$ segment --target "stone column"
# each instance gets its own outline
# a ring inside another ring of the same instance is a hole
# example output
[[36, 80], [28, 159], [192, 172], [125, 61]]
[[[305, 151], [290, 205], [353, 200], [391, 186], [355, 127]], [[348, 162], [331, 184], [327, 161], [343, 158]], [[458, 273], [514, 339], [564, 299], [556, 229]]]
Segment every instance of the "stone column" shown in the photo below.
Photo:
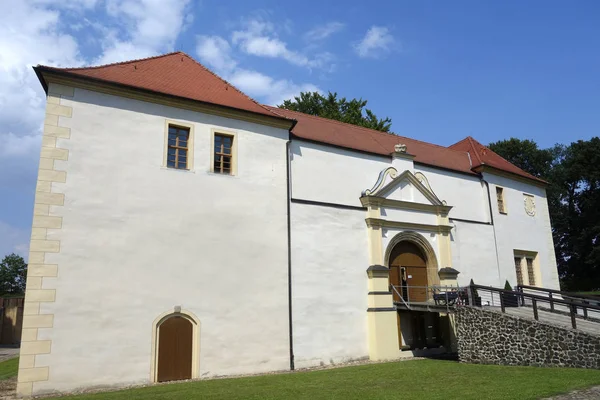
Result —
[[389, 289], [389, 269], [381, 265], [372, 265], [367, 269], [368, 279], [368, 329], [369, 357], [373, 361], [394, 359], [400, 357], [400, 351], [397, 312], [394, 306], [392, 294]]

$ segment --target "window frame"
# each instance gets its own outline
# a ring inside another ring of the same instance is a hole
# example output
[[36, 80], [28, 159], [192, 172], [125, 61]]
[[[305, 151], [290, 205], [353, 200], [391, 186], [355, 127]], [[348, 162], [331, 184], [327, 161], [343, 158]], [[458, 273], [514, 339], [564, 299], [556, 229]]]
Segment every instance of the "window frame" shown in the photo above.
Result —
[[[194, 125], [183, 121], [171, 120], [165, 120], [164, 138], [163, 155], [163, 160], [162, 167], [166, 169], [178, 171], [193, 171], [194, 163]], [[186, 168], [169, 167], [167, 162], [168, 158], [168, 151], [170, 147], [169, 144], [169, 127], [175, 127], [180, 129], [184, 129], [188, 131], [188, 136], [186, 154]]]
[[[501, 214], [506, 215], [507, 213], [507, 209], [506, 202], [504, 194], [504, 187], [503, 187], [496, 185], [496, 192], [497, 204], [498, 212]], [[500, 203], [502, 203], [502, 209], [500, 209]]]
[[[226, 176], [237, 176], [238, 174], [237, 150], [238, 144], [238, 137], [237, 132], [221, 129], [215, 129], [211, 129], [210, 163], [209, 171], [214, 174]], [[214, 166], [216, 153], [215, 150], [215, 138], [217, 135], [224, 136], [232, 138], [230, 169], [230, 173], [223, 173], [216, 171]]]
[[[522, 280], [524, 285], [529, 286], [535, 286], [539, 287], [541, 282], [541, 274], [539, 262], [539, 253], [534, 251], [518, 250], [514, 250], [513, 252], [515, 260], [520, 258], [520, 267]], [[531, 260], [531, 268], [529, 267], [528, 260]], [[531, 282], [531, 278], [533, 275], [533, 282]], [[515, 272], [516, 270], [516, 264], [515, 266]]]

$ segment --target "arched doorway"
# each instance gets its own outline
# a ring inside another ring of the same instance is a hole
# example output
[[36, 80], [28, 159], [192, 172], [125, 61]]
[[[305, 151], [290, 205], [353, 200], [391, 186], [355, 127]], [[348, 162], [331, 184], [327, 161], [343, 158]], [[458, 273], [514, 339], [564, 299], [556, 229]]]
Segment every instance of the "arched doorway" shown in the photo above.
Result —
[[194, 327], [191, 321], [183, 316], [179, 315], [173, 315], [163, 321], [158, 327], [158, 355], [156, 381], [161, 382], [192, 379], [193, 359]]
[[[390, 279], [390, 284], [396, 286], [398, 291], [407, 302], [426, 302], [428, 298], [428, 293], [427, 289], [428, 283], [428, 275], [426, 257], [419, 246], [412, 242], [408, 241], [401, 241], [394, 246], [389, 257]], [[398, 293], [394, 292], [395, 300], [400, 301]]]

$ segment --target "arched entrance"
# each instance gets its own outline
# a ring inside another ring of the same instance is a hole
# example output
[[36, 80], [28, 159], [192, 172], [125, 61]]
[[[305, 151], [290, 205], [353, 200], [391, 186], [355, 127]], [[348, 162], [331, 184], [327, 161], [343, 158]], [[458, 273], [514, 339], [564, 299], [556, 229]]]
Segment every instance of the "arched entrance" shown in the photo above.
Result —
[[[417, 287], [410, 291], [410, 286], [425, 286], [430, 287], [439, 286], [438, 263], [435, 251], [427, 239], [419, 233], [411, 231], [404, 231], [394, 236], [388, 245], [385, 252], [385, 264], [390, 270], [390, 284], [401, 286], [408, 286], [406, 295], [410, 295], [410, 301], [426, 301], [427, 297], [423, 300], [424, 293], [418, 293]], [[411, 273], [406, 269], [403, 277], [401, 267], [415, 267], [410, 269]], [[402, 277], [406, 281], [406, 285], [402, 285]], [[392, 274], [396, 273], [396, 270], [398, 275], [392, 279]], [[394, 291], [395, 299], [398, 297]], [[391, 268], [396, 265], [399, 268]], [[425, 270], [416, 268], [423, 268], [424, 265]], [[412, 278], [407, 277], [411, 274]]]
[[157, 382], [192, 379], [199, 377], [199, 357], [200, 321], [192, 312], [175, 307], [175, 311], [166, 312], [157, 317], [153, 322], [151, 380]]
[[159, 327], [158, 361], [157, 362], [157, 381], [160, 382], [191, 379], [192, 375], [193, 324], [188, 319], [181, 316], [172, 316], [164, 321]]
[[[428, 283], [428, 275], [426, 257], [417, 245], [408, 241], [402, 241], [394, 246], [389, 257], [390, 279], [390, 284], [397, 287], [398, 291], [407, 302], [426, 302], [428, 298], [428, 293], [427, 289]], [[398, 293], [394, 290], [394, 300], [400, 301]]]

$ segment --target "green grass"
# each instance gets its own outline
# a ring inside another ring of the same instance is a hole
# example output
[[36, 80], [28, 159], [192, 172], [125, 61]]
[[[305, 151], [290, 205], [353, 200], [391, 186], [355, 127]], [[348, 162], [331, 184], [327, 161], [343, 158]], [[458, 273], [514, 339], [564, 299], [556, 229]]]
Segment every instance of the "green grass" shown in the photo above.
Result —
[[461, 364], [452, 361], [430, 360], [416, 360], [400, 362], [347, 367], [327, 370], [231, 379], [219, 379], [167, 385], [160, 385], [114, 392], [72, 396], [65, 399], [106, 400], [137, 400], [240, 399], [305, 399], [309, 400], [328, 399], [426, 399], [431, 400], [470, 399], [535, 399], [600, 384], [600, 370], [492, 366]]
[[17, 376], [19, 359], [18, 358], [14, 358], [1, 362], [0, 363], [0, 380], [5, 380]]

